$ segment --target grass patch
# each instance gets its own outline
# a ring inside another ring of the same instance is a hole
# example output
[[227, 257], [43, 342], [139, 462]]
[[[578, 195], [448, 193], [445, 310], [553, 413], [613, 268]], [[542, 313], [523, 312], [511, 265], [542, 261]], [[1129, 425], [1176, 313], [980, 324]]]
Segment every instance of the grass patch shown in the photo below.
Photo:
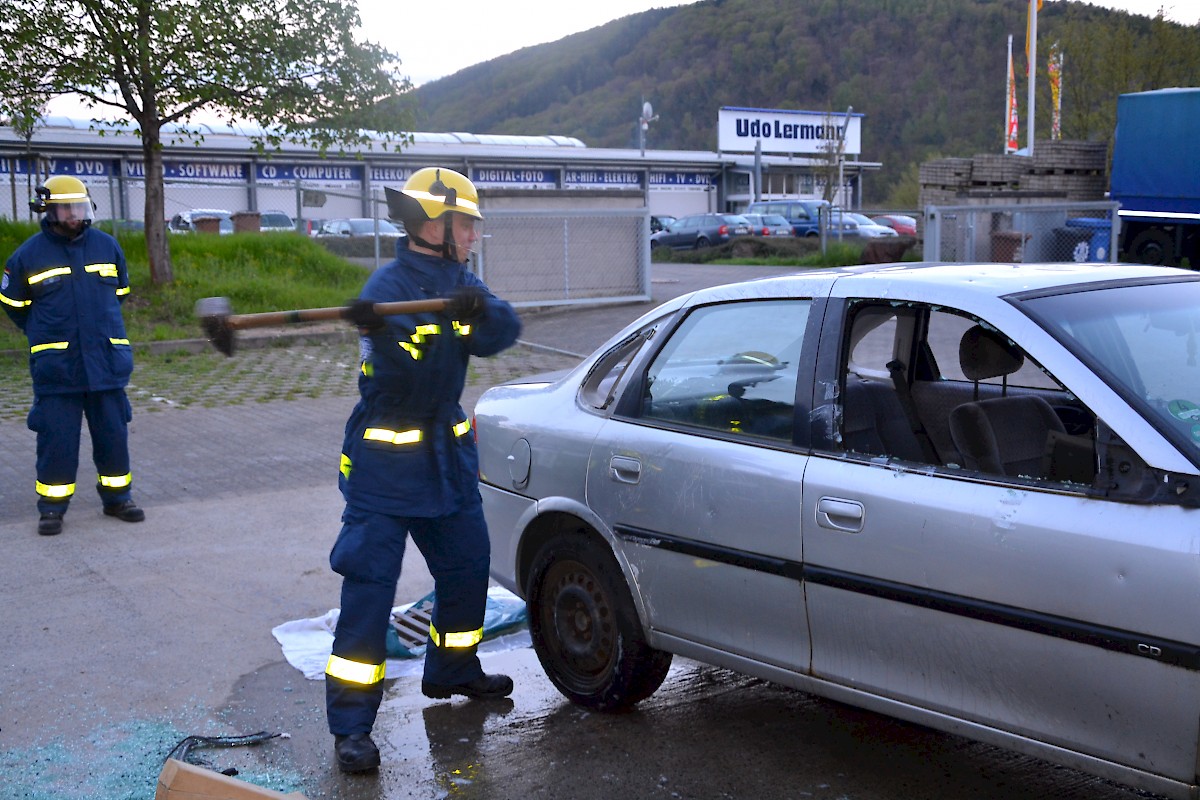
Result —
[[[127, 258], [132, 292], [122, 307], [128, 334], [133, 343], [201, 337], [202, 333], [193, 312], [195, 301], [205, 296], [228, 296], [236, 313], [337, 306], [356, 296], [369, 273], [362, 267], [345, 261], [306, 236], [284, 233], [263, 234], [245, 233], [225, 236], [177, 235], [168, 236], [174, 281], [165, 285], [152, 284], [144, 234], [131, 232], [118, 237]], [[10, 255], [23, 241], [40, 229], [36, 224], [0, 220], [0, 251]], [[28, 346], [23, 335], [11, 324], [0, 325], [0, 350], [23, 350]]]

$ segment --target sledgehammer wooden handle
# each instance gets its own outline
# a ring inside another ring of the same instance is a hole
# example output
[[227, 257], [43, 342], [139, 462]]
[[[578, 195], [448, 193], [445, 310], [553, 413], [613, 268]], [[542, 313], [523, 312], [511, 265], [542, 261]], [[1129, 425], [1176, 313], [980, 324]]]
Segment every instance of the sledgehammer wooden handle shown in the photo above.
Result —
[[[237, 330], [285, 325], [290, 324], [345, 319], [346, 307], [321, 308], [234, 315], [229, 315], [224, 324], [230, 329]], [[442, 311], [446, 305], [446, 299], [430, 299], [428, 300], [385, 302], [374, 304], [374, 311], [381, 316], [387, 316], [400, 314]]]

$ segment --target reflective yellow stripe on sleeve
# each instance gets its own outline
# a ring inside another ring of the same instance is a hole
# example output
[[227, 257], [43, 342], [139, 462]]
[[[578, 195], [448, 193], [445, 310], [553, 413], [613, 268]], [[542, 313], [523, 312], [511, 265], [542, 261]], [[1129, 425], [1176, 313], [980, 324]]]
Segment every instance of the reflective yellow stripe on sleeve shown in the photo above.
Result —
[[468, 433], [471, 429], [471, 425], [469, 420], [465, 420], [452, 426], [452, 431], [455, 436], [462, 436]]
[[35, 485], [36, 493], [44, 497], [58, 499], [67, 498], [73, 496], [76, 486], [74, 483], [57, 485], [46, 484], [38, 480]]
[[113, 476], [97, 475], [98, 483], [102, 486], [108, 488], [124, 488], [131, 485], [131, 473], [119, 476]]
[[327, 675], [349, 682], [365, 685], [371, 685], [384, 680], [386, 667], [384, 663], [376, 664], [368, 664], [357, 662], [331, 654], [325, 671]]
[[122, 288], [118, 288], [115, 293], [118, 296], [125, 296], [130, 294], [130, 287], [124, 287]]
[[68, 342], [52, 342], [39, 345], [35, 345], [30, 348], [31, 355], [46, 350], [64, 350], [68, 349]]
[[431, 623], [430, 628], [430, 638], [436, 646], [447, 648], [465, 648], [477, 645], [483, 638], [483, 627], [472, 631], [440, 634]]
[[350, 479], [350, 474], [352, 470], [352, 461], [344, 452], [340, 457], [339, 471], [346, 479]]
[[27, 300], [23, 301], [14, 300], [0, 293], [0, 301], [6, 305], [16, 308], [24, 308], [30, 305], [31, 301]]

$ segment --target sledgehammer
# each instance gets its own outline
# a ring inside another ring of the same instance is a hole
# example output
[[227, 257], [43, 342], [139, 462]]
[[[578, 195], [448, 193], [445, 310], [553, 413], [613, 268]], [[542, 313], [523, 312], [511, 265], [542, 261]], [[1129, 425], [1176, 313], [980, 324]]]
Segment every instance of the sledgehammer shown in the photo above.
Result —
[[[209, 339], [216, 349], [227, 356], [232, 356], [235, 348], [235, 330], [334, 320], [347, 320], [350, 306], [345, 306], [237, 315], [233, 314], [230, 300], [225, 297], [211, 297], [198, 300], [195, 306], [195, 313]], [[381, 316], [427, 312], [438, 312], [444, 310], [447, 300], [437, 299], [377, 303], [373, 305], [374, 312]]]

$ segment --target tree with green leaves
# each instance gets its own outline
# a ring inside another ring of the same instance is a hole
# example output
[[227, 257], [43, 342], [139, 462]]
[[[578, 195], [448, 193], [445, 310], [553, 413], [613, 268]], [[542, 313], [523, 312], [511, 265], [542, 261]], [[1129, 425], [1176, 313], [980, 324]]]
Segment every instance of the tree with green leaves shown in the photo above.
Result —
[[189, 124], [201, 111], [223, 120], [253, 122], [264, 131], [253, 140], [260, 151], [277, 148], [285, 142], [307, 144], [319, 151], [371, 145], [364, 128], [385, 134], [383, 146], [402, 145], [412, 118], [403, 112], [384, 115], [374, 110], [381, 99], [405, 93], [412, 85], [397, 72], [398, 57], [378, 45], [357, 41], [352, 34], [361, 25], [356, 3], [331, 0], [0, 0], [0, 46], [7, 62], [0, 72], [0, 117], [17, 120], [53, 96], [78, 94], [90, 109], [112, 109], [127, 118], [117, 125], [134, 128], [141, 137], [146, 179], [145, 225], [152, 280], [162, 285], [173, 280], [165, 226], [162, 153], [164, 126], [175, 123], [173, 136], [202, 143], [203, 135]]

